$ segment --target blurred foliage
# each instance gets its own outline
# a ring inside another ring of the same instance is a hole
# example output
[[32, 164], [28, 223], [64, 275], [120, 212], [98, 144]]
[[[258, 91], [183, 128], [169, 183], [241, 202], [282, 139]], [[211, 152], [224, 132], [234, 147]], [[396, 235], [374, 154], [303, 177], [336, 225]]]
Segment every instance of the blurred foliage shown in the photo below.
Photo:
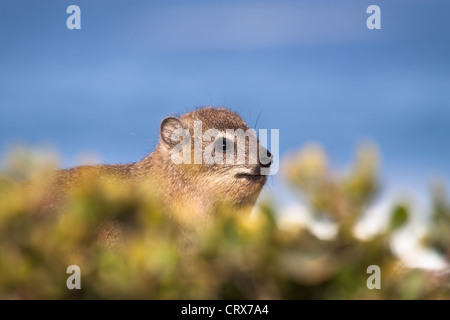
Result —
[[[408, 268], [391, 252], [390, 243], [393, 235], [409, 221], [410, 209], [401, 203], [393, 207], [387, 227], [370, 239], [362, 241], [353, 234], [355, 225], [370, 206], [379, 189], [378, 156], [375, 148], [366, 146], [359, 149], [355, 161], [345, 173], [333, 173], [324, 152], [319, 146], [308, 146], [284, 159], [282, 176], [317, 219], [325, 218], [339, 226], [334, 239], [320, 239], [306, 227], [293, 224], [288, 228], [281, 228], [279, 221], [279, 210], [270, 198], [262, 201], [251, 216], [238, 214], [224, 206], [207, 227], [195, 229], [195, 242], [185, 242], [186, 233], [194, 232], [163, 211], [151, 186], [119, 184], [113, 177], [90, 177], [69, 190], [63, 206], [54, 214], [47, 216], [39, 212], [39, 206], [52, 184], [55, 160], [43, 161], [41, 157], [22, 149], [9, 154], [3, 162], [3, 173], [0, 178], [0, 299], [369, 299], [429, 299], [450, 297], [446, 277], [439, 272]], [[433, 205], [429, 231], [423, 242], [450, 257], [450, 205], [441, 186], [433, 192]], [[78, 265], [81, 269], [81, 290], [69, 290], [66, 286], [68, 265]], [[369, 290], [365, 284], [369, 275], [366, 271], [369, 265], [378, 265], [381, 270], [381, 290]], [[105, 228], [110, 231], [104, 237], [121, 235], [121, 241], [105, 245], [100, 236]]]

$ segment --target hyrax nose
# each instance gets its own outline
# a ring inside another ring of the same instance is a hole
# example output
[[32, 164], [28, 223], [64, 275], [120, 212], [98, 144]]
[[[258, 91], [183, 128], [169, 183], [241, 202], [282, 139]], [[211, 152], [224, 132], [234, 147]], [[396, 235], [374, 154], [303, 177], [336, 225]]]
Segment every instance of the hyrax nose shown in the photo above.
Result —
[[273, 156], [269, 150], [266, 150], [265, 154], [260, 160], [262, 168], [263, 167], [270, 167], [273, 162]]

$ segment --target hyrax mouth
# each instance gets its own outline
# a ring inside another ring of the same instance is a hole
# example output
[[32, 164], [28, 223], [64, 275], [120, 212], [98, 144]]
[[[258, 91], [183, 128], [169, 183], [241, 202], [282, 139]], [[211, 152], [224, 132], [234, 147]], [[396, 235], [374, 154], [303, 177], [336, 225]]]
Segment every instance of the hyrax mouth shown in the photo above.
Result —
[[257, 174], [243, 173], [239, 173], [234, 176], [237, 178], [251, 180], [255, 181], [259, 181], [264, 179], [265, 177], [265, 175]]

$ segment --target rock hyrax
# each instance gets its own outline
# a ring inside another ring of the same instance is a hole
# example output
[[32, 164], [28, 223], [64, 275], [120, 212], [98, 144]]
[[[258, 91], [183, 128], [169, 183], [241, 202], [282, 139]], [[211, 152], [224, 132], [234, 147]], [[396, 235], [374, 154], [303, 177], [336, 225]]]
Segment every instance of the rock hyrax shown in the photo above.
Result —
[[[104, 173], [127, 181], [132, 184], [148, 179], [156, 183], [161, 196], [161, 201], [168, 211], [181, 215], [189, 215], [187, 219], [196, 219], [210, 215], [220, 204], [225, 203], [237, 209], [253, 206], [260, 192], [266, 181], [267, 176], [261, 173], [262, 168], [269, 169], [272, 161], [272, 156], [257, 140], [256, 135], [252, 132], [258, 151], [252, 164], [249, 160], [251, 156], [250, 139], [246, 138], [244, 144], [245, 163], [238, 162], [238, 152], [237, 139], [207, 139], [200, 137], [200, 142], [196, 146], [201, 148], [200, 152], [204, 152], [208, 145], [219, 143], [225, 152], [233, 144], [235, 154], [231, 153], [232, 163], [226, 161], [227, 152], [223, 153], [223, 164], [207, 163], [202, 156], [201, 163], [195, 163], [195, 141], [194, 123], [201, 123], [201, 132], [202, 136], [208, 129], [216, 129], [220, 136], [228, 138], [227, 131], [241, 129], [245, 132], [251, 132], [246, 124], [239, 115], [225, 108], [204, 107], [182, 115], [178, 117], [169, 117], [164, 119], [161, 124], [159, 141], [154, 151], [139, 162], [129, 164], [113, 165], [81, 166], [59, 171], [58, 176], [58, 188], [63, 190], [74, 184], [81, 175], [100, 174]], [[178, 129], [184, 129], [190, 136], [191, 163], [175, 164], [172, 158], [171, 150], [179, 144], [182, 139], [174, 140], [172, 134]], [[60, 192], [56, 192], [53, 196], [59, 199]], [[211, 152], [215, 156], [215, 149]]]

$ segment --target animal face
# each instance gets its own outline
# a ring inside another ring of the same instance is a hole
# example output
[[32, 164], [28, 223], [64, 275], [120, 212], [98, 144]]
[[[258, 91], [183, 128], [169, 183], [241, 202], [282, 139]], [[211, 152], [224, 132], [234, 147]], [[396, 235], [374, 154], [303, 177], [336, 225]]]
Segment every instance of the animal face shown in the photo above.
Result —
[[272, 160], [272, 156], [269, 151], [260, 145], [255, 131], [250, 129], [239, 115], [224, 108], [202, 108], [186, 114], [179, 118], [171, 117], [164, 119], [161, 125], [161, 139], [175, 165], [179, 165], [184, 174], [218, 196], [235, 203], [254, 202], [266, 181]]

